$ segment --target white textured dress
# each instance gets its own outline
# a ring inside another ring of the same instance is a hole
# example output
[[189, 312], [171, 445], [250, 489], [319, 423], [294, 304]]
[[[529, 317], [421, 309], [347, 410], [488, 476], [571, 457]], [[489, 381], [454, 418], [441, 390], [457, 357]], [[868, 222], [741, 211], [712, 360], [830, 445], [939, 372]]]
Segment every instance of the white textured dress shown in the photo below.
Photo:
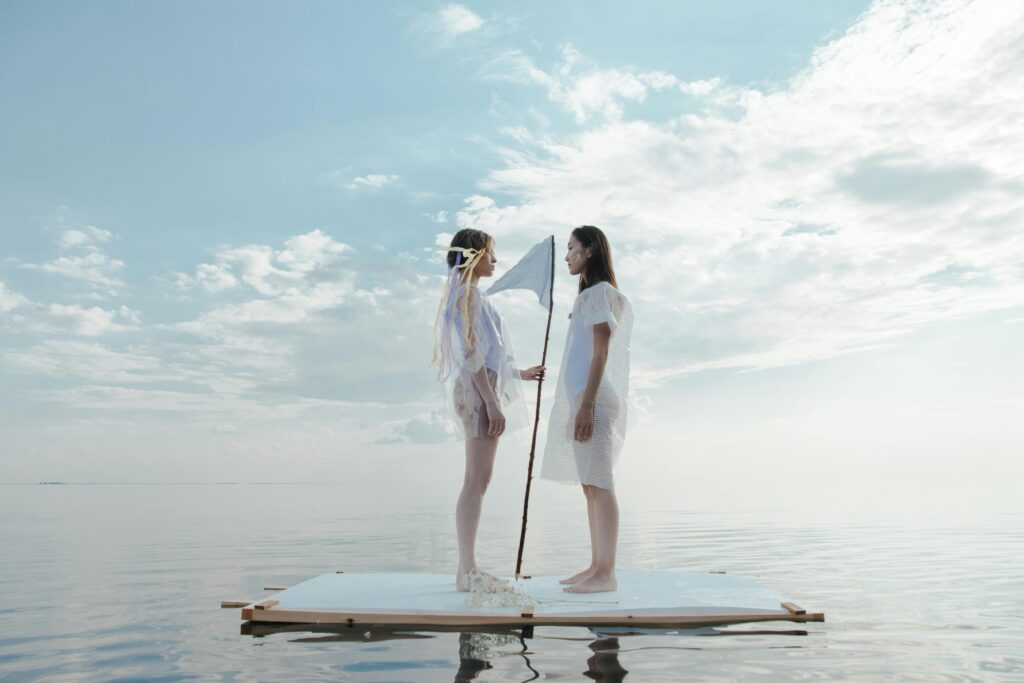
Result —
[[[608, 282], [601, 282], [586, 289], [578, 295], [574, 303], [554, 403], [552, 408], [541, 474], [541, 478], [567, 483], [581, 483], [608, 489], [614, 489], [613, 471], [623, 445], [627, 421], [628, 386], [630, 339], [633, 323], [632, 307], [627, 298]], [[587, 442], [573, 441], [575, 420], [586, 385], [593, 353], [593, 326], [600, 323], [607, 323], [612, 331], [606, 365], [595, 402], [593, 435]]]
[[[445, 379], [452, 405], [456, 425], [466, 439], [487, 436], [489, 421], [484, 400], [473, 381], [472, 375], [484, 368], [506, 419], [506, 433], [528, 425], [527, 411], [517, 364], [508, 328], [485, 294], [475, 285], [463, 285], [458, 288], [449, 303], [445, 315], [453, 323], [443, 332], [449, 337], [443, 341], [450, 350], [451, 372]], [[472, 343], [467, 344], [464, 334], [466, 322], [461, 301], [464, 295], [470, 295], [468, 322], [472, 329]]]

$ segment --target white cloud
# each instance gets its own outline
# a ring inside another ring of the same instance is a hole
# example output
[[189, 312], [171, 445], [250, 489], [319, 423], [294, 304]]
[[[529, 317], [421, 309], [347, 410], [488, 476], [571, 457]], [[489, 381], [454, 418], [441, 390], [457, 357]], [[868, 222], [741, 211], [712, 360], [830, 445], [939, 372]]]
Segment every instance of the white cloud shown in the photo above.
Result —
[[221, 306], [191, 322], [176, 324], [176, 329], [202, 334], [219, 333], [226, 326], [235, 326], [254, 323], [289, 324], [305, 322], [314, 314], [337, 306], [345, 302], [354, 292], [350, 282], [321, 282], [305, 290], [281, 293], [271, 298], [253, 300], [240, 304], [230, 304]]
[[23, 268], [47, 272], [85, 281], [96, 288], [100, 289], [112, 294], [123, 287], [124, 283], [117, 275], [124, 267], [124, 262], [110, 258], [103, 252], [91, 246], [85, 246], [86, 254], [79, 256], [62, 256], [48, 262], [40, 264], [22, 264]]
[[[210, 264], [206, 263], [197, 265], [195, 277], [195, 283], [211, 292], [217, 292], [232, 288], [238, 285], [238, 280], [232, 272], [230, 263], [225, 262]], [[183, 282], [188, 283], [187, 277]]]
[[435, 223], [440, 224], [446, 224], [448, 221], [448, 212], [444, 210], [441, 210], [437, 212], [432, 214], [424, 214], [428, 219]]
[[222, 248], [217, 255], [221, 265], [227, 264], [238, 271], [240, 280], [261, 294], [274, 295], [291, 287], [302, 278], [302, 274], [291, 271], [285, 268], [279, 268], [274, 263], [276, 254], [273, 248], [263, 245], [248, 245], [234, 248]]
[[58, 243], [61, 247], [66, 249], [108, 242], [112, 239], [114, 235], [111, 231], [90, 226], [87, 226], [81, 230], [75, 229], [64, 230], [60, 235]]
[[491, 103], [487, 113], [496, 118], [501, 118], [508, 115], [511, 111], [509, 106], [496, 92], [492, 91], [491, 94]]
[[304, 279], [308, 274], [331, 265], [343, 254], [352, 250], [348, 245], [338, 242], [318, 229], [308, 233], [292, 237], [285, 241], [283, 249], [277, 250], [267, 245], [247, 245], [239, 247], [222, 246], [216, 251], [214, 263], [199, 264], [194, 275], [179, 272], [174, 274], [174, 285], [180, 289], [190, 289], [197, 286], [214, 293], [234, 288], [241, 283], [247, 285], [261, 294], [269, 296], [300, 290], [304, 287]]
[[351, 190], [357, 190], [363, 188], [370, 188], [379, 189], [393, 183], [401, 177], [393, 174], [369, 174], [365, 176], [354, 177], [346, 187]]
[[[415, 260], [383, 249], [379, 255], [356, 252], [318, 230], [287, 239], [280, 250], [269, 245], [223, 246], [216, 251], [216, 263], [227, 265], [241, 285], [232, 291], [232, 301], [214, 301], [211, 307], [190, 319], [159, 325], [159, 329], [196, 337], [199, 342], [187, 345], [179, 360], [189, 368], [210, 367], [213, 377], [257, 381], [267, 388], [301, 381], [318, 387], [330, 375], [338, 379], [318, 390], [322, 392], [344, 391], [344, 381], [361, 383], [360, 390], [377, 396], [374, 377], [391, 372], [419, 373], [427, 378], [419, 347], [429, 343], [429, 322], [441, 282], [416, 273]], [[398, 393], [404, 396], [422, 391], [419, 380], [406, 383]], [[409, 347], [409, 334], [422, 331], [426, 338]], [[197, 278], [184, 275], [187, 286], [195, 286]], [[242, 294], [250, 294], [248, 300], [236, 301]]]
[[710, 78], [712, 79], [699, 80], [684, 82], [679, 84], [680, 91], [687, 94], [695, 96], [704, 96], [708, 95], [717, 88], [723, 84], [720, 78]]
[[[216, 304], [189, 321], [148, 326], [149, 337], [160, 339], [149, 347], [117, 350], [102, 346], [49, 341], [24, 349], [4, 351], [4, 364], [13, 371], [110, 383], [172, 382], [193, 387], [182, 395], [209, 394], [211, 401], [246, 394], [294, 379], [299, 371], [294, 352], [302, 343], [277, 336], [272, 330], [311, 323], [316, 315], [350, 301], [367, 302], [367, 306], [389, 292], [379, 287], [357, 290], [352, 285], [354, 273], [336, 263], [352, 249], [318, 230], [286, 239], [279, 249], [267, 245], [223, 246], [216, 250], [213, 262], [198, 264], [193, 275], [178, 272], [173, 280], [180, 289], [200, 287], [216, 295], [230, 289], [235, 300], [241, 292], [253, 297], [247, 301]], [[57, 304], [37, 308], [21, 320], [22, 329], [46, 333], [67, 333], [90, 337], [142, 328], [141, 313], [125, 306], [115, 309]], [[293, 399], [268, 399], [268, 406], [276, 401]]]
[[50, 304], [47, 310], [53, 329], [64, 330], [83, 336], [99, 336], [112, 332], [119, 332], [136, 328], [140, 322], [140, 313], [122, 305], [118, 310], [107, 310], [100, 307], [86, 308], [76, 304], [69, 305], [55, 304]]
[[111, 258], [97, 245], [111, 241], [115, 236], [111, 231], [91, 226], [87, 226], [80, 229], [64, 228], [66, 222], [58, 217], [57, 222], [62, 228], [56, 243], [60, 248], [71, 253], [44, 263], [20, 263], [22, 268], [55, 274], [86, 282], [90, 286], [90, 290], [79, 295], [84, 298], [101, 299], [115, 294], [126, 284], [118, 277], [125, 265], [123, 261]]
[[445, 251], [451, 244], [454, 233], [444, 232], [436, 234], [433, 248], [427, 247], [422, 250], [430, 253], [429, 260], [438, 264], [443, 264], [445, 261]]
[[623, 101], [644, 102], [650, 88], [659, 92], [680, 84], [674, 75], [659, 71], [642, 72], [631, 68], [620, 68], [603, 69], [587, 64], [581, 53], [569, 44], [563, 48], [563, 60], [549, 73], [537, 67], [532, 59], [518, 50], [510, 50], [492, 57], [482, 68], [481, 75], [484, 79], [509, 81], [525, 85], [538, 85], [547, 89], [549, 99], [573, 115], [577, 123], [583, 124], [596, 115], [608, 120], [618, 120], [623, 117]]
[[437, 16], [438, 25], [447, 38], [454, 38], [466, 33], [472, 32], [480, 29], [484, 23], [482, 18], [464, 6], [457, 4], [448, 4], [440, 9]]
[[482, 65], [480, 73], [481, 77], [492, 80], [513, 82], [523, 85], [539, 85], [549, 87], [555, 87], [558, 80], [535, 65], [533, 59], [523, 53], [519, 50], [513, 49], [495, 55]]
[[658, 71], [646, 72], [638, 74], [638, 78], [644, 83], [657, 91], [661, 91], [679, 84], [679, 80], [674, 75]]
[[99, 385], [85, 385], [59, 391], [38, 391], [35, 396], [43, 400], [67, 404], [86, 409], [121, 413], [125, 411], [147, 411], [188, 413], [204, 419], [220, 420], [227, 416], [262, 420], [292, 418], [308, 410], [331, 402], [312, 399], [289, 397], [283, 400], [267, 400], [263, 402], [251, 396], [196, 392], [164, 389]]
[[295, 272], [308, 273], [332, 263], [338, 255], [351, 250], [350, 246], [338, 242], [318, 229], [309, 233], [292, 237], [285, 241], [285, 249], [277, 253], [276, 257], [278, 261]]
[[163, 368], [163, 363], [155, 355], [142, 351], [116, 351], [100, 344], [77, 341], [46, 340], [31, 347], [20, 349], [1, 349], [0, 354], [4, 367], [15, 372], [42, 375], [57, 378], [78, 378], [93, 381], [127, 383], [145, 382], [171, 378]]
[[941, 2], [928, 5], [887, 1], [876, 3], [844, 36], [816, 51], [809, 68], [772, 93], [725, 85], [718, 79], [675, 84], [687, 96], [701, 98], [704, 110], [664, 122], [622, 121], [623, 103], [641, 101], [649, 88], [675, 89], [668, 75], [650, 76], [629, 68], [584, 68], [582, 55], [567, 48], [562, 64], [547, 74], [520, 53], [508, 53], [484, 66], [484, 75], [541, 87], [586, 127], [572, 136], [517, 136], [521, 146], [501, 149], [506, 163], [483, 180], [481, 190], [520, 197], [501, 207], [486, 194], [472, 195], [457, 216], [458, 227], [477, 227], [508, 240], [537, 240], [553, 226], [600, 225], [610, 234], [621, 284], [638, 306], [637, 379], [641, 386], [677, 374], [711, 368], [760, 368], [804, 362], [886, 344], [927, 323], [1020, 304], [1024, 297], [1024, 241], [1019, 238], [1024, 215], [1024, 157], [1007, 141], [1024, 139], [1024, 53], [1014, 47], [1024, 42], [1024, 7], [1010, 3]]
[[5, 282], [0, 281], [0, 313], [4, 313], [18, 307], [28, 305], [31, 303], [29, 299], [19, 294], [9, 290]]

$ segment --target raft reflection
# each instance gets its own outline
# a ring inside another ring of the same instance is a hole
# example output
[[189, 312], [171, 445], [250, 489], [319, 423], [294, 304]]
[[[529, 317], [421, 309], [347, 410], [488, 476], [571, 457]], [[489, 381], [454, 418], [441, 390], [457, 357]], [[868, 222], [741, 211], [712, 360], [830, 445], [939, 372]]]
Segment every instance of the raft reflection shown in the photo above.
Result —
[[[587, 669], [581, 672], [586, 678], [607, 683], [623, 681], [629, 672], [620, 662], [620, 639], [635, 636], [697, 637], [753, 635], [806, 636], [807, 630], [793, 629], [776, 630], [768, 629], [728, 629], [723, 627], [675, 628], [591, 628], [589, 636], [562, 635], [559, 631], [562, 627], [551, 627], [544, 630], [544, 634], [536, 637], [532, 626], [516, 628], [480, 627], [432, 627], [426, 630], [419, 625], [352, 625], [269, 624], [248, 622], [242, 625], [241, 633], [258, 638], [281, 634], [308, 634], [289, 641], [299, 643], [356, 642], [370, 644], [394, 640], [419, 640], [436, 638], [443, 634], [458, 633], [458, 667], [453, 675], [455, 683], [478, 680], [481, 673], [493, 668], [492, 662], [500, 657], [521, 656], [528, 675], [522, 679], [523, 683], [539, 679], [542, 675], [530, 659], [534, 652], [530, 645], [546, 640], [577, 641], [586, 644], [590, 652], [585, 661]], [[696, 646], [688, 645], [680, 649], [702, 649]]]

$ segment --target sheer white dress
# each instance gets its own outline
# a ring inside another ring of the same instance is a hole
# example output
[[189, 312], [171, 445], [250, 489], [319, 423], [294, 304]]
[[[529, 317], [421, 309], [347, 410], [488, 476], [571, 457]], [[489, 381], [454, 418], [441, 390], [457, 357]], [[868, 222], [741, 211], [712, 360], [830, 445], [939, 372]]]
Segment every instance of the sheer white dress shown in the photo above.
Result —
[[[542, 478], [565, 483], [581, 483], [608, 489], [614, 489], [613, 472], [623, 445], [627, 421], [627, 407], [630, 341], [633, 322], [632, 308], [627, 298], [608, 282], [601, 282], [586, 289], [578, 295], [574, 303], [554, 402], [551, 413], [541, 474]], [[593, 326], [600, 323], [607, 323], [612, 331], [606, 365], [595, 400], [593, 435], [586, 443], [573, 440], [576, 415], [586, 388], [593, 351]]]
[[[528, 425], [527, 411], [516, 359], [508, 327], [484, 293], [475, 285], [463, 285], [458, 287], [450, 302], [445, 317], [453, 322], [443, 333], [449, 336], [444, 341], [450, 351], [451, 371], [445, 379], [455, 424], [466, 439], [486, 436], [490, 424], [484, 400], [473, 381], [473, 375], [484, 368], [506, 419], [506, 433]], [[465, 324], [462, 301], [464, 295], [469, 295], [469, 323], [472, 329], [472, 342], [467, 344], [464, 334]]]

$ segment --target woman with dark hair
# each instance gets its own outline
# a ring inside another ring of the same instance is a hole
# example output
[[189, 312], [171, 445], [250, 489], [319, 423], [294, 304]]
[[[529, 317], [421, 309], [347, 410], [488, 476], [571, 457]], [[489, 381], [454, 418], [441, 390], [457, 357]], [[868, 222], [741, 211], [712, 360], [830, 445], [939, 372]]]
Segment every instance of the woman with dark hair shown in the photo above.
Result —
[[447, 383], [458, 424], [465, 439], [465, 473], [463, 486], [456, 508], [456, 523], [459, 551], [459, 565], [456, 576], [456, 588], [462, 591], [470, 590], [474, 577], [494, 578], [478, 569], [474, 553], [483, 497], [490, 482], [499, 438], [506, 429], [525, 426], [528, 422], [520, 380], [540, 380], [545, 368], [537, 366], [522, 370], [518, 369], [507, 326], [477, 285], [481, 278], [493, 276], [496, 261], [493, 240], [486, 232], [465, 228], [454, 235], [447, 256], [448, 276], [435, 321], [435, 346], [433, 363], [438, 365], [438, 379]]
[[593, 226], [582, 226], [572, 231], [565, 260], [570, 274], [579, 276], [579, 293], [574, 303], [549, 428], [541, 477], [560, 482], [581, 484], [586, 498], [592, 551], [591, 566], [563, 581], [567, 592], [600, 592], [617, 590], [615, 567], [619, 514], [614, 488], [613, 471], [623, 444], [626, 424], [630, 340], [633, 318], [630, 302], [617, 288], [610, 246], [604, 232]]

